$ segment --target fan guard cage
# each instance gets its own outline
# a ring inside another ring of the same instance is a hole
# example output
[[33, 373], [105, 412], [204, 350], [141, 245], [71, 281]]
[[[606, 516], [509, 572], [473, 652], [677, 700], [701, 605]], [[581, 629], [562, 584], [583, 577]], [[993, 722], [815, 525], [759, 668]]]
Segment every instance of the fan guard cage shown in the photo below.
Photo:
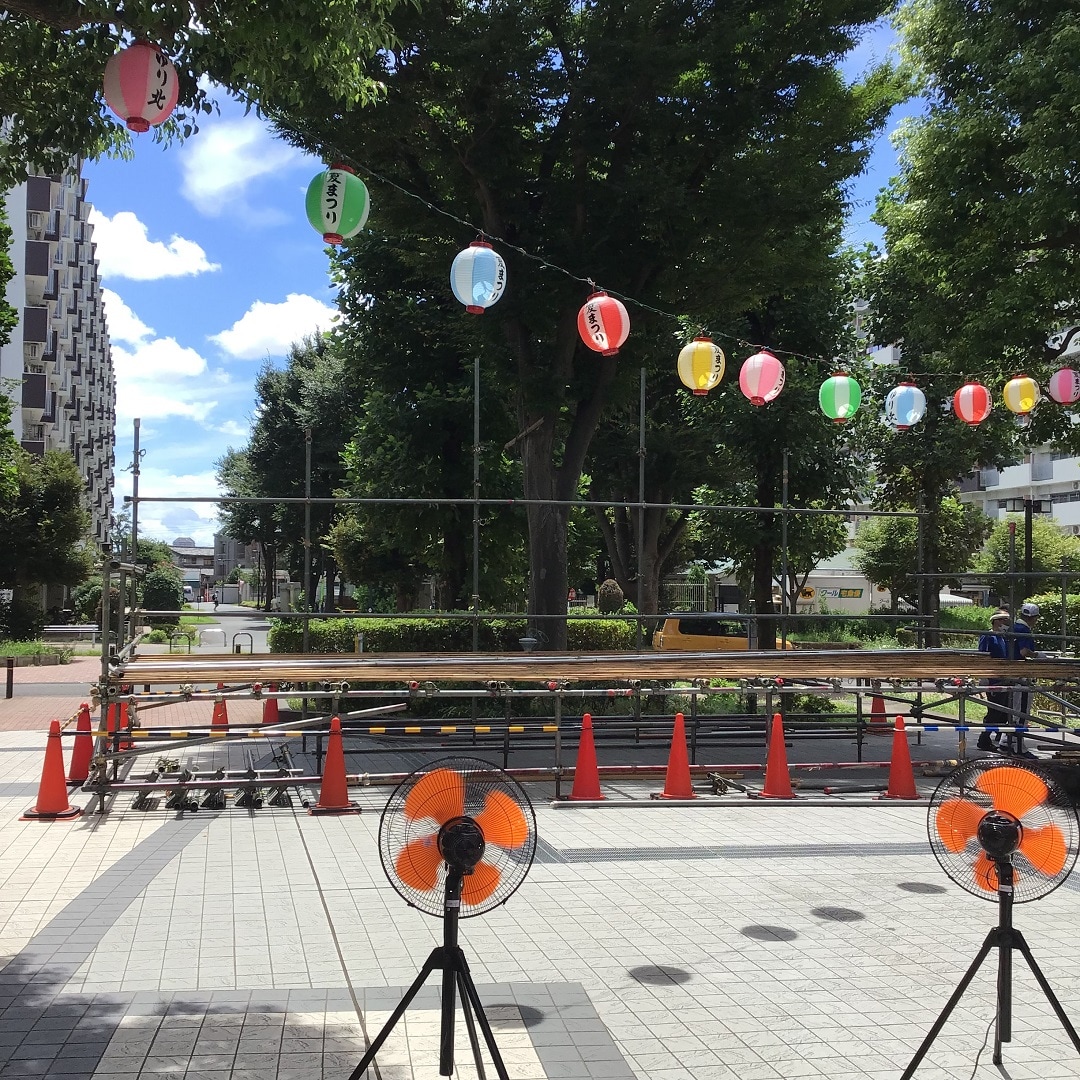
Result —
[[[478, 916], [506, 902], [523, 881], [533, 861], [536, 845], [536, 823], [532, 804], [522, 786], [503, 770], [481, 758], [453, 757], [438, 760], [412, 773], [391, 794], [379, 820], [379, 855], [388, 880], [408, 904], [429, 915], [443, 917], [447, 864], [439, 858], [431, 888], [420, 888], [403, 879], [397, 863], [409, 844], [433, 845], [443, 823], [459, 814], [491, 825], [485, 829], [485, 850], [476, 874], [490, 876], [490, 868], [499, 876], [492, 892], [477, 902], [469, 901], [470, 875], [465, 876], [459, 917]], [[490, 834], [504, 837], [505, 846], [491, 840]]]
[[1019, 819], [1023, 838], [1020, 849], [1012, 855], [1014, 902], [1021, 903], [1041, 899], [1064, 883], [1076, 863], [1080, 830], [1076, 807], [1059, 783], [1047, 771], [1031, 765], [1010, 760], [977, 759], [964, 763], [943, 779], [931, 797], [927, 822], [929, 840], [935, 857], [949, 878], [972, 895], [988, 900], [997, 900], [997, 874], [977, 835], [978, 824], [991, 810], [1003, 811]]

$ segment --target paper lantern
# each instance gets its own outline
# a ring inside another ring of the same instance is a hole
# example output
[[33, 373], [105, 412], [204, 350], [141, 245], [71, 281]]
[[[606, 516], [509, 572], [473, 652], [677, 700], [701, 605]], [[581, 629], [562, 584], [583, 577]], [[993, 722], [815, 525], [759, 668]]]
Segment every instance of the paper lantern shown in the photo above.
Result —
[[967, 383], [957, 390], [953, 398], [953, 409], [957, 416], [966, 423], [972, 426], [976, 426], [988, 417], [992, 408], [992, 398], [989, 390], [980, 383]]
[[819, 390], [819, 404], [824, 414], [838, 424], [845, 422], [853, 416], [860, 406], [862, 398], [861, 387], [855, 379], [843, 372], [839, 372], [824, 381]]
[[887, 421], [899, 430], [907, 430], [923, 418], [926, 411], [926, 399], [924, 393], [912, 382], [904, 382], [890, 390], [885, 399], [885, 412]]
[[1003, 392], [1004, 403], [1011, 412], [1017, 415], [1024, 416], [1031, 412], [1040, 401], [1041, 395], [1037, 382], [1033, 379], [1026, 375], [1020, 375], [1009, 380], [1005, 385]]
[[457, 300], [464, 305], [469, 313], [481, 314], [500, 299], [505, 288], [507, 277], [505, 262], [499, 254], [495, 252], [490, 244], [482, 241], [474, 241], [469, 247], [458, 253], [453, 262], [450, 274], [451, 287]]
[[627, 310], [620, 301], [600, 291], [591, 295], [579, 311], [577, 323], [580, 336], [589, 348], [606, 356], [615, 355], [628, 336], [630, 325]]
[[174, 110], [178, 100], [179, 84], [175, 67], [158, 45], [140, 40], [117, 53], [107, 63], [104, 76], [104, 94], [109, 107], [124, 121], [130, 130], [141, 133], [166, 120]]
[[370, 205], [368, 189], [362, 180], [347, 165], [335, 164], [313, 178], [308, 187], [306, 197], [306, 211], [309, 222], [328, 244], [335, 245], [357, 234], [367, 221]]
[[725, 372], [726, 360], [724, 352], [707, 337], [696, 337], [692, 342], [683, 347], [678, 358], [678, 375], [683, 384], [697, 396], [704, 396], [719, 384]]
[[1080, 401], [1080, 373], [1070, 368], [1063, 368], [1054, 373], [1049, 380], [1048, 389], [1049, 396], [1058, 404], [1070, 405]]
[[741, 392], [756, 406], [764, 405], [774, 400], [783, 389], [786, 376], [785, 370], [778, 358], [765, 349], [749, 357], [742, 365], [739, 378]]

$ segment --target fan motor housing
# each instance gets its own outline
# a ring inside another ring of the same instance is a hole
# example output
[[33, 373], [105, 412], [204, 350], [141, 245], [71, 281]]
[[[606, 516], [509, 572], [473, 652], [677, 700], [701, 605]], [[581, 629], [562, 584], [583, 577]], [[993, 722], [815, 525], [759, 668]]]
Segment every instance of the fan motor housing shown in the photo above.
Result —
[[1015, 816], [1000, 810], [992, 810], [983, 817], [977, 828], [977, 837], [980, 844], [989, 857], [993, 859], [1004, 859], [1016, 852], [1020, 845], [1023, 835], [1023, 826]]
[[465, 816], [450, 818], [440, 829], [437, 841], [440, 852], [451, 867], [463, 872], [470, 872], [481, 860], [485, 850], [484, 833], [473, 818]]

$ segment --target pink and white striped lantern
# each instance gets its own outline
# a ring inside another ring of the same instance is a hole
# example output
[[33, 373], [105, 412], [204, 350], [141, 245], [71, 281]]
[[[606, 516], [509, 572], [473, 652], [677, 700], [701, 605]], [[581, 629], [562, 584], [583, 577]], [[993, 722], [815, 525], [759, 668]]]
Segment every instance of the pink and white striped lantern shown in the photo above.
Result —
[[1064, 368], [1055, 372], [1051, 377], [1047, 387], [1049, 396], [1058, 404], [1070, 405], [1080, 401], [1080, 372], [1070, 368]]
[[616, 355], [628, 336], [630, 327], [629, 317], [625, 307], [620, 301], [599, 290], [590, 296], [579, 312], [577, 322], [579, 333], [583, 341], [588, 347], [604, 356]]
[[104, 78], [104, 94], [109, 107], [124, 121], [130, 130], [141, 133], [166, 120], [172, 113], [178, 101], [179, 83], [175, 67], [158, 45], [141, 39], [114, 55], [107, 63]]
[[768, 350], [761, 350], [748, 358], [741, 367], [739, 379], [740, 390], [754, 406], [762, 406], [776, 399], [783, 389], [786, 377], [785, 369], [779, 359]]
[[990, 391], [983, 385], [979, 383], [967, 383], [955, 392], [953, 399], [953, 408], [955, 413], [962, 421], [971, 426], [976, 426], [985, 420], [990, 414], [992, 407], [992, 397]]

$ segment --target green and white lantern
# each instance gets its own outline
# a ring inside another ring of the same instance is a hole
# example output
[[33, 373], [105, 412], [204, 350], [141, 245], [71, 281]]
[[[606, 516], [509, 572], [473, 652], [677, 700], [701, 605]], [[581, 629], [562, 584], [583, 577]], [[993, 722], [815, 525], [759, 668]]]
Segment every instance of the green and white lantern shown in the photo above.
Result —
[[306, 211], [309, 222], [328, 244], [335, 245], [357, 234], [366, 223], [370, 208], [369, 192], [363, 181], [346, 165], [335, 164], [312, 179], [307, 189]]
[[861, 388], [858, 382], [846, 373], [839, 372], [824, 381], [819, 390], [819, 403], [823, 413], [837, 423], [846, 422], [855, 414], [860, 406], [862, 398]]

